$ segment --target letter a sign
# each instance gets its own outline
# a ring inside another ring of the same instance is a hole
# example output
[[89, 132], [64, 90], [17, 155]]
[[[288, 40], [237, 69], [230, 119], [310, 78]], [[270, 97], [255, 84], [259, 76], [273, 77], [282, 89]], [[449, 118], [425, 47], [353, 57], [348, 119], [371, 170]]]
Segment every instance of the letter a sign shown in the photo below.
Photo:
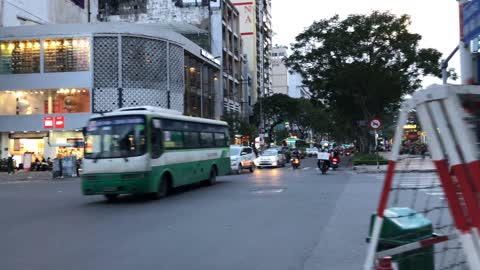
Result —
[[382, 123], [381, 123], [380, 119], [375, 118], [373, 119], [369, 122], [369, 124], [370, 128], [374, 130], [377, 130], [381, 128], [382, 127]]

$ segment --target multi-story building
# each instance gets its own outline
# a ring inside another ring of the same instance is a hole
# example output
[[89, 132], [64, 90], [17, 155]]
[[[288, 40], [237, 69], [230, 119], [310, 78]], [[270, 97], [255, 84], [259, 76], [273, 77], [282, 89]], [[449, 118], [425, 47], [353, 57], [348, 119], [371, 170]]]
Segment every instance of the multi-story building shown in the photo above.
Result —
[[285, 94], [291, 97], [296, 98], [311, 98], [311, 93], [307, 86], [303, 85], [303, 77], [298, 73], [287, 67], [284, 60], [288, 55], [288, 47], [284, 46], [274, 45], [272, 52], [272, 63], [273, 67], [272, 72], [273, 93], [278, 93]]
[[11, 0], [0, 0], [0, 27], [5, 26], [17, 26], [26, 25], [47, 24], [58, 23], [56, 24], [77, 23], [84, 23], [96, 21], [97, 7], [96, 1], [80, 0], [37, 0], [33, 1]]
[[253, 73], [254, 94], [253, 98], [255, 103], [259, 95], [263, 96], [272, 94], [272, 65], [271, 61], [272, 43], [271, 8], [271, 0], [257, 0], [253, 1], [235, 0], [231, 0], [240, 12], [240, 29], [242, 37], [244, 49], [249, 64], [249, 68]]
[[309, 99], [313, 96], [310, 90], [307, 86], [303, 84], [303, 77], [298, 73], [292, 70], [289, 70], [288, 75], [288, 94], [290, 97], [297, 98], [304, 98]]
[[103, 23], [99, 24], [70, 24], [6, 27], [0, 29], [0, 158], [10, 153], [21, 163], [25, 152], [32, 152], [37, 156], [51, 157], [74, 153], [81, 156], [83, 152], [79, 147], [83, 141], [81, 129], [93, 113], [102, 113], [125, 107], [148, 105], [176, 110], [186, 115], [208, 118], [217, 118], [215, 103], [215, 94], [221, 92], [219, 87], [220, 67], [210, 54], [189, 39], [167, 28], [153, 24], [146, 25], [123, 23]]
[[[222, 66], [222, 78], [220, 85], [223, 91], [217, 95], [219, 108], [223, 107], [224, 112], [236, 112], [249, 111], [245, 104], [248, 104], [249, 96], [245, 96], [243, 89], [243, 81], [247, 79], [243, 75], [243, 58], [239, 22], [239, 13], [229, 0], [220, 0], [216, 1], [204, 0], [127, 0], [123, 1], [113, 0], [99, 0], [99, 18], [103, 21], [114, 21], [144, 23], [156, 23], [169, 24], [173, 30], [178, 32], [195, 42], [206, 50], [210, 51], [213, 59], [218, 60]], [[197, 30], [190, 29], [186, 24], [195, 26]]]
[[283, 59], [287, 56], [287, 47], [283, 46], [274, 46], [272, 52], [272, 93], [278, 93], [287, 95], [289, 94], [288, 79], [288, 69]]

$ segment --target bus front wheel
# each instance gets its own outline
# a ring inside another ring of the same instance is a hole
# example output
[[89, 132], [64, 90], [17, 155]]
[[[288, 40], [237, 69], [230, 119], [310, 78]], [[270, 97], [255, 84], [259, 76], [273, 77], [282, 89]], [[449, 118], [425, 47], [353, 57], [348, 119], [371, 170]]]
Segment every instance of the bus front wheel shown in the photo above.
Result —
[[170, 189], [170, 183], [168, 177], [164, 175], [161, 179], [158, 185], [157, 192], [156, 192], [152, 194], [155, 199], [159, 199], [168, 196]]
[[214, 185], [216, 182], [216, 177], [217, 175], [215, 167], [212, 167], [210, 173], [210, 175], [207, 181], [208, 185]]
[[107, 201], [112, 202], [116, 201], [118, 198], [118, 194], [104, 194], [104, 195], [107, 200]]

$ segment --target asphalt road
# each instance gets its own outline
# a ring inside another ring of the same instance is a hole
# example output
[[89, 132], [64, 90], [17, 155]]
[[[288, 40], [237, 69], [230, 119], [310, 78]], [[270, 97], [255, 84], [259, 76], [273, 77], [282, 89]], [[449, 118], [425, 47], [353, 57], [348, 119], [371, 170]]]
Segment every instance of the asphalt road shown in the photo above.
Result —
[[78, 181], [53, 182], [49, 181], [0, 184], [0, 270], [45, 269], [52, 270], [121, 269], [195, 269], [262, 270], [331, 269], [352, 270], [361, 268], [366, 249], [365, 240], [370, 214], [377, 204], [382, 181], [370, 175], [353, 174], [348, 170], [329, 171], [327, 175], [322, 175], [315, 168], [315, 159], [304, 159], [300, 170], [285, 168], [256, 170], [253, 174], [246, 172], [240, 175], [232, 175], [219, 178], [219, 183], [212, 187], [191, 187], [177, 190], [174, 195], [162, 200], [150, 200], [139, 197], [124, 197], [115, 203], [109, 203], [99, 196], [82, 197]]

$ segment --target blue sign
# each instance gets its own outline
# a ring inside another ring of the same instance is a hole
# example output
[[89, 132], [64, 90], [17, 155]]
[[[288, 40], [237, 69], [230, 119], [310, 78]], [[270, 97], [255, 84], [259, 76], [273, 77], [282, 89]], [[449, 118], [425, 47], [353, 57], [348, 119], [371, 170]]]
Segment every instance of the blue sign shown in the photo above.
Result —
[[463, 42], [468, 43], [480, 35], [480, 0], [473, 0], [463, 5], [463, 29], [464, 37]]

